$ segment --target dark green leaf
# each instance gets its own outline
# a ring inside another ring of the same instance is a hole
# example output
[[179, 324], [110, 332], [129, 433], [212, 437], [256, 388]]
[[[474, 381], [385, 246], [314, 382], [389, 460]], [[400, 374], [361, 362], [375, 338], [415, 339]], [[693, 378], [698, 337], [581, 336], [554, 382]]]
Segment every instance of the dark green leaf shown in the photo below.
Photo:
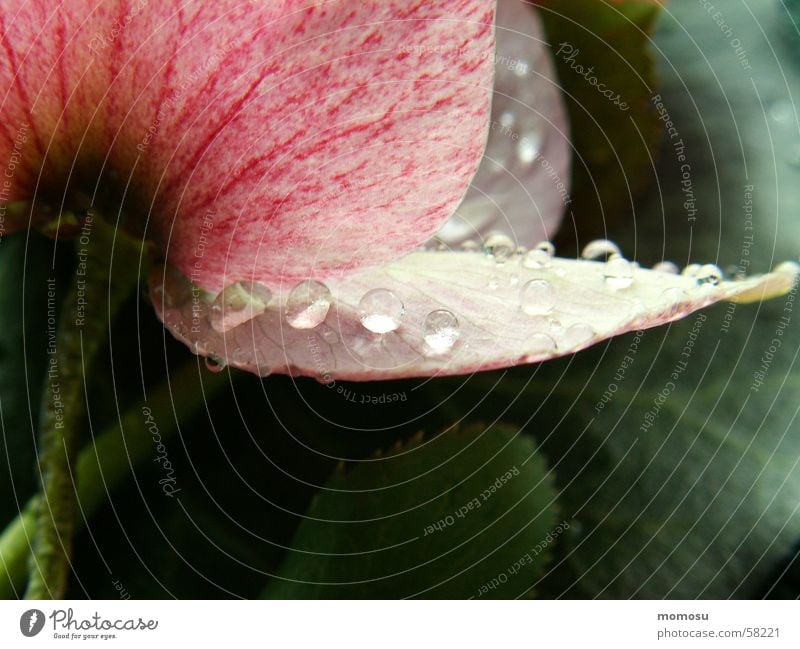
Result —
[[353, 468], [338, 470], [312, 505], [299, 528], [286, 561], [268, 589], [267, 597], [395, 598], [404, 597], [516, 597], [527, 593], [545, 566], [552, 546], [570, 524], [556, 521], [550, 477], [542, 457], [530, 439], [504, 426], [487, 428], [471, 427], [463, 431], [449, 431], [429, 440], [418, 439], [406, 447], [395, 448], [391, 455], [374, 458]]

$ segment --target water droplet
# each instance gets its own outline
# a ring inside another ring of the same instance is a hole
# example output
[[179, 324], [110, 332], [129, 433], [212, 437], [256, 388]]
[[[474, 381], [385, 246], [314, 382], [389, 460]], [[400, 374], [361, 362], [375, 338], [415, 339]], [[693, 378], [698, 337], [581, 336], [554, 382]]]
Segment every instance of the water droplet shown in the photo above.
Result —
[[240, 284], [252, 302], [258, 303], [259, 305], [268, 306], [272, 299], [272, 293], [269, 288], [259, 282], [251, 281], [242, 281]]
[[207, 369], [212, 372], [217, 373], [223, 371], [225, 367], [225, 362], [213, 355], [210, 355], [205, 358], [205, 364]]
[[584, 248], [581, 254], [582, 259], [592, 260], [605, 259], [615, 255], [621, 256], [621, 251], [615, 243], [606, 239], [599, 239], [589, 242]]
[[263, 313], [272, 298], [271, 291], [265, 286], [257, 282], [247, 282], [232, 283], [218, 294], [211, 306], [210, 321], [213, 329], [221, 334]]
[[677, 265], [670, 261], [662, 261], [653, 266], [653, 270], [659, 272], [678, 275], [680, 271]]
[[583, 323], [575, 323], [567, 328], [562, 334], [566, 347], [569, 348], [581, 346], [590, 341], [595, 335], [594, 329], [589, 324]]
[[423, 327], [424, 340], [429, 350], [434, 353], [442, 353], [451, 349], [459, 338], [460, 334], [459, 324], [455, 315], [449, 311], [445, 310], [437, 310], [431, 312], [426, 316]]
[[460, 247], [462, 251], [469, 252], [474, 252], [479, 250], [480, 248], [479, 244], [475, 241], [471, 240], [467, 240], [462, 243]]
[[517, 144], [517, 154], [520, 161], [525, 164], [528, 164], [534, 161], [539, 155], [541, 147], [541, 136], [536, 132], [530, 132], [523, 136]]
[[633, 283], [633, 268], [630, 262], [621, 256], [616, 255], [612, 255], [605, 264], [603, 271], [604, 278], [606, 285], [613, 289], [617, 290], [627, 288]]
[[556, 297], [554, 289], [548, 281], [541, 279], [527, 281], [520, 290], [520, 307], [527, 315], [543, 315], [551, 312], [556, 304]]
[[324, 284], [315, 280], [306, 280], [299, 283], [290, 291], [286, 305], [286, 319], [289, 325], [296, 329], [313, 329], [324, 321], [330, 309], [332, 298], [329, 288]]
[[405, 311], [403, 303], [392, 291], [385, 289], [373, 289], [366, 293], [361, 299], [358, 306], [362, 325], [368, 330], [374, 333], [383, 334], [396, 330], [399, 326]]
[[518, 285], [520, 280], [519, 275], [515, 273], [510, 274], [509, 282], [510, 286], [514, 287]]
[[543, 251], [547, 253], [551, 257], [555, 256], [556, 250], [555, 245], [550, 241], [543, 241], [536, 244], [535, 249]]
[[498, 121], [499, 121], [500, 126], [507, 129], [512, 127], [516, 120], [515, 115], [510, 111], [504, 111], [499, 117]]
[[685, 277], [696, 277], [699, 270], [700, 270], [701, 266], [700, 264], [689, 264], [682, 270], [681, 275]]
[[703, 286], [710, 286], [714, 287], [719, 285], [722, 280], [723, 274], [719, 267], [713, 264], [706, 264], [699, 268], [696, 275], [697, 283]]
[[322, 335], [323, 339], [329, 344], [334, 344], [339, 342], [339, 338], [335, 331], [328, 329]]
[[497, 275], [493, 274], [490, 278], [487, 284], [487, 287], [491, 290], [495, 290], [498, 288], [499, 284], [499, 280]]
[[548, 268], [552, 262], [552, 258], [555, 253], [555, 247], [549, 240], [538, 244], [524, 256], [522, 264], [525, 268], [534, 269]]
[[488, 236], [485, 241], [483, 247], [484, 252], [487, 256], [492, 258], [499, 264], [503, 264], [513, 253], [515, 249], [514, 242], [506, 235], [502, 233], [493, 233]]

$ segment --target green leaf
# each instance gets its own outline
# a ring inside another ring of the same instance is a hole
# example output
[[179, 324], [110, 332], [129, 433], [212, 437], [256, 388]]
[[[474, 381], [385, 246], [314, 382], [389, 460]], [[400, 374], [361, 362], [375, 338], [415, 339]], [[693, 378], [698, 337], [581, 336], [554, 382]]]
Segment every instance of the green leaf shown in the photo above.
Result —
[[449, 431], [427, 441], [418, 436], [410, 445], [335, 473], [310, 508], [291, 545], [292, 550], [266, 592], [266, 597], [287, 598], [517, 597], [527, 593], [544, 570], [552, 547], [570, 523], [556, 520], [550, 475], [532, 440], [505, 426], [471, 427], [462, 431]]
[[[540, 0], [539, 7], [567, 103], [571, 126], [571, 138], [577, 155], [573, 164], [572, 210], [579, 227], [580, 238], [587, 240], [603, 234], [608, 226], [620, 223], [633, 209], [633, 199], [653, 178], [653, 163], [663, 131], [651, 98], [657, 93], [649, 37], [662, 10], [658, 3], [638, 0]], [[562, 231], [560, 237], [569, 236], [569, 232]]]

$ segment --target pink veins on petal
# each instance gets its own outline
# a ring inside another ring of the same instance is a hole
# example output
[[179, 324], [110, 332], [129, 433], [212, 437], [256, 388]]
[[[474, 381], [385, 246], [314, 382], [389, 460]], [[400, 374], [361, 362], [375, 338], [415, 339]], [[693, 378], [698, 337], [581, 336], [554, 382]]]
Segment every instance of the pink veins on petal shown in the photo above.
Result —
[[24, 127], [28, 136], [6, 200], [51, 200], [57, 207], [76, 190], [92, 195], [102, 173], [111, 173], [136, 206], [136, 224], [159, 242], [168, 261], [206, 289], [216, 291], [237, 280], [257, 280], [271, 286], [282, 281], [335, 277], [396, 259], [425, 241], [454, 212], [478, 166], [486, 139], [493, 71], [494, 3], [488, 0], [351, 2], [340, 0], [313, 4], [297, 1], [141, 2], [69, 0], [56, 4], [38, 0], [8, 0], [0, 11], [2, 97], [1, 101], [0, 159], [14, 154], [15, 132]]

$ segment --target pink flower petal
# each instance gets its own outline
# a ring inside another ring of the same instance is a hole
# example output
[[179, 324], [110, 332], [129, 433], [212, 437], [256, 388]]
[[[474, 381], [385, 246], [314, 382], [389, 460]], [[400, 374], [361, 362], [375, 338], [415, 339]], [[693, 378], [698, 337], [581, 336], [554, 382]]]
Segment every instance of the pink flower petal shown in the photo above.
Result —
[[530, 246], [553, 237], [569, 202], [571, 146], [569, 140], [568, 121], [551, 54], [536, 11], [524, 0], [499, 0], [497, 12], [497, 47], [495, 59], [495, 82], [488, 145], [477, 174], [462, 204], [437, 235], [437, 239], [451, 247], [498, 232], [505, 234], [521, 245]]
[[719, 281], [712, 266], [691, 277], [644, 269], [618, 258], [605, 262], [551, 258], [537, 250], [530, 258], [513, 257], [501, 264], [479, 253], [420, 251], [380, 269], [329, 282], [330, 305], [324, 300], [297, 329], [286, 321], [288, 285], [275, 293], [262, 314], [221, 334], [210, 325], [212, 295], [192, 290], [172, 274], [156, 273], [151, 279], [151, 292], [158, 315], [177, 338], [201, 355], [212, 357], [214, 365], [228, 364], [263, 376], [274, 372], [313, 377], [325, 383], [335, 379], [364, 380], [458, 374], [540, 361], [569, 354], [620, 333], [656, 326], [685, 316], [702, 307], [723, 300], [758, 300], [786, 292], [798, 278], [798, 264], [783, 264], [770, 274], [736, 281]]
[[3, 55], [0, 59], [0, 159], [9, 160], [20, 128], [27, 136], [6, 200], [30, 199], [47, 189], [59, 208], [66, 185], [93, 194], [100, 169], [106, 165], [117, 173], [119, 189], [135, 197], [140, 225], [148, 218], [172, 264], [208, 289], [218, 290], [236, 280], [256, 279], [268, 283], [311, 276], [326, 278], [387, 262], [422, 244], [454, 212], [476, 170], [485, 144], [492, 74], [494, 3], [490, 0], [331, 2], [217, 0], [210, 2], [124, 0], [46, 2], [42, 0], [7, 0], [0, 11]]

